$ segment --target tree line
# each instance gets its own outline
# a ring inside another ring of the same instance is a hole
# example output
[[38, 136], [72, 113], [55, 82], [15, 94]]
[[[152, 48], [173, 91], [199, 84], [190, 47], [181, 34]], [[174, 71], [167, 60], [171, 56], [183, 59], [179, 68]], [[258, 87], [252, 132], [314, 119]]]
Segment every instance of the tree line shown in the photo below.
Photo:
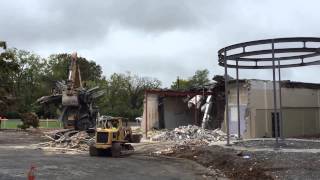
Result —
[[[64, 53], [60, 54], [54, 54], [44, 58], [34, 53], [13, 48], [6, 51], [0, 54], [0, 116], [4, 116], [10, 118], [19, 118], [19, 114], [26, 112], [33, 112], [37, 113], [39, 117], [46, 118], [56, 118], [59, 114], [59, 108], [53, 105], [44, 108], [35, 103], [37, 99], [43, 96], [50, 95], [51, 91], [54, 87], [56, 81], [67, 80], [68, 68], [70, 62], [71, 54]], [[126, 117], [132, 119], [142, 115], [143, 107], [144, 92], [146, 89], [161, 88], [161, 81], [155, 78], [147, 77], [142, 77], [129, 72], [121, 73], [114, 73], [108, 77], [103, 76], [101, 66], [94, 61], [82, 57], [78, 57], [83, 85], [88, 88], [99, 86], [105, 93], [96, 103], [100, 110], [101, 114]], [[200, 86], [210, 82], [208, 76], [209, 72], [205, 69], [196, 71], [195, 75], [187, 79], [181, 79], [173, 82], [171, 88], [178, 90], [186, 90], [196, 86]]]

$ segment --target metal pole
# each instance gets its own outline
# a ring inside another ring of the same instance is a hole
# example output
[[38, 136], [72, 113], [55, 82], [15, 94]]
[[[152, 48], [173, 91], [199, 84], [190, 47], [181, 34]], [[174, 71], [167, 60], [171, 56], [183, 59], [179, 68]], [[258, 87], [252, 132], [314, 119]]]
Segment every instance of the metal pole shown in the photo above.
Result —
[[236, 60], [236, 78], [237, 94], [237, 109], [238, 125], [238, 139], [241, 139], [241, 134], [240, 130], [241, 132], [240, 125], [240, 104], [239, 89], [239, 73], [238, 64], [238, 60]]
[[148, 134], [147, 135], [148, 132], [148, 125], [147, 127], [148, 123], [147, 125], [148, 121], [148, 94], [146, 91], [145, 94], [146, 104], [145, 102], [146, 107], [145, 122], [145, 136], [147, 140]]
[[194, 112], [195, 110], [194, 114], [195, 112], [194, 117], [195, 125], [198, 125], [197, 118], [197, 95], [195, 95], [195, 105]]
[[283, 125], [282, 110], [282, 100], [281, 85], [282, 84], [281, 81], [281, 75], [280, 60], [278, 60], [278, 69], [279, 83], [278, 81], [279, 87], [279, 127], [278, 127], [280, 131], [280, 137], [281, 139], [285, 138], [283, 136]]
[[276, 79], [275, 75], [276, 77], [275, 66], [275, 62], [274, 58], [275, 58], [274, 46], [274, 42], [272, 39], [272, 60], [273, 76], [273, 88], [274, 104], [274, 118], [275, 132], [276, 142], [276, 146], [278, 146], [278, 134], [277, 117], [277, 105], [276, 88]]
[[224, 75], [225, 79], [225, 106], [226, 120], [227, 136], [227, 144], [225, 145], [229, 146], [230, 144], [230, 139], [229, 122], [229, 111], [228, 106], [229, 108], [228, 103], [228, 92], [229, 94], [228, 87], [228, 82], [227, 65], [227, 60], [226, 55], [227, 57], [226, 49], [224, 49], [224, 61], [225, 73], [225, 77]]

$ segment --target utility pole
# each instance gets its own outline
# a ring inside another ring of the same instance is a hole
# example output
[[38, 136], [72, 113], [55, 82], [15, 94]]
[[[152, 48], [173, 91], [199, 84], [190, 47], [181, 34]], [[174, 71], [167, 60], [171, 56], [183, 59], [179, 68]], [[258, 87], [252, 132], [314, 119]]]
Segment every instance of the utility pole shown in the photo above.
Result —
[[[6, 42], [4, 41], [0, 41], [0, 47], [2, 47], [5, 51], [6, 47]], [[1, 128], [1, 116], [0, 118], [0, 130]], [[1, 96], [0, 98], [1, 100]], [[1, 52], [0, 54], [1, 55]], [[0, 57], [1, 59], [1, 56]]]
[[180, 89], [180, 83], [179, 76], [177, 76], [177, 89]]

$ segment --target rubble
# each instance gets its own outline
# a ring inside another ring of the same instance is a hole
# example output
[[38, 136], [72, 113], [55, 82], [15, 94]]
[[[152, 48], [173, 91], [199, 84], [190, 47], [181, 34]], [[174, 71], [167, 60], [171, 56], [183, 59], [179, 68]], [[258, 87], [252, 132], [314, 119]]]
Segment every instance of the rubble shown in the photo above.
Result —
[[212, 143], [220, 141], [225, 141], [226, 137], [226, 134], [219, 129], [212, 130], [204, 129], [200, 127], [193, 125], [189, 125], [187, 126], [181, 126], [171, 131], [167, 130], [163, 131], [158, 134], [154, 135], [151, 139], [153, 141], [173, 141], [178, 144], [183, 145], [181, 144], [196, 145], [209, 145]]
[[93, 137], [90, 137], [88, 133], [86, 131], [66, 130], [60, 131], [62, 130], [58, 131], [53, 131], [46, 134], [44, 135], [50, 140], [49, 142], [41, 143], [39, 144], [40, 148], [43, 147], [55, 149], [60, 150], [73, 150], [84, 151], [88, 151], [90, 143], [94, 141]]

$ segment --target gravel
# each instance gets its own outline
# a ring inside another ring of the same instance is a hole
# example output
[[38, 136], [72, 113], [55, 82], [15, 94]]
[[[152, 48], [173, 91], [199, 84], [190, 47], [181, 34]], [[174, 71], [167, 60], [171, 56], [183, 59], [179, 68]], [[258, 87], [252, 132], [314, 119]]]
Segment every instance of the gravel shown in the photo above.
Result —
[[[292, 140], [288, 139], [284, 139], [286, 140], [279, 140], [279, 148], [286, 149], [320, 149], [320, 141], [315, 141], [299, 139]], [[259, 149], [262, 148], [274, 148], [276, 144], [275, 145], [275, 140], [271, 139], [266, 139], [264, 140], [250, 140], [235, 142], [234, 145], [237, 146], [251, 148]]]

